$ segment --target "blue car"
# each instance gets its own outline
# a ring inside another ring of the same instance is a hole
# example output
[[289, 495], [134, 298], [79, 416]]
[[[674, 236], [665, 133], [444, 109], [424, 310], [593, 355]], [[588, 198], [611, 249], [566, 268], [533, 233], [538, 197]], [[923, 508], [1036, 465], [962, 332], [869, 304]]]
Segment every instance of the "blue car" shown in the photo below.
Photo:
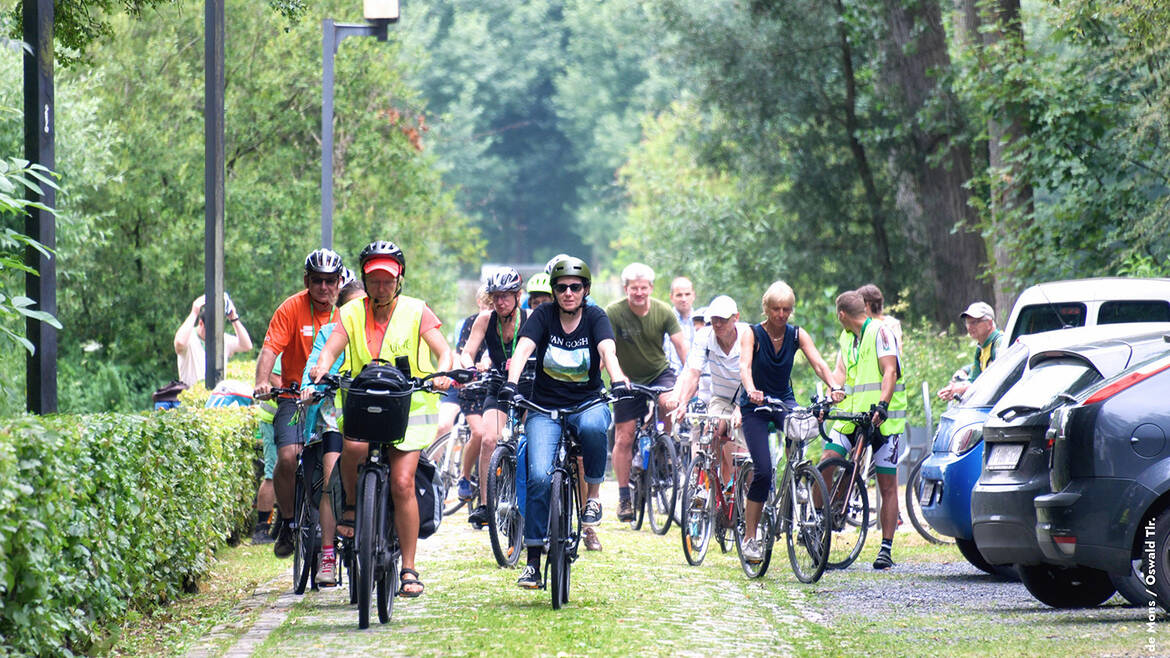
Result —
[[1154, 324], [1120, 324], [1108, 326], [1079, 327], [1022, 336], [993, 362], [968, 390], [960, 404], [949, 409], [942, 415], [932, 446], [932, 453], [923, 464], [921, 504], [923, 516], [937, 533], [954, 538], [959, 551], [974, 566], [990, 574], [1015, 577], [1011, 566], [992, 565], [981, 554], [975, 544], [971, 517], [971, 493], [981, 474], [983, 461], [983, 424], [993, 406], [1024, 375], [1031, 354], [1104, 340], [1122, 338], [1147, 333], [1152, 329], [1167, 326]]

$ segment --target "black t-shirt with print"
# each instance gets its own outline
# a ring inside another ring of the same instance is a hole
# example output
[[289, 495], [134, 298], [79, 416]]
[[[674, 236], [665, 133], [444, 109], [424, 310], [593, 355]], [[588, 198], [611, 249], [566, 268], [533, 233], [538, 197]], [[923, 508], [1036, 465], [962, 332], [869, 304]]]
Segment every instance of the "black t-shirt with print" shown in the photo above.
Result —
[[536, 308], [520, 328], [520, 335], [536, 342], [537, 369], [533, 394], [534, 402], [546, 407], [561, 408], [574, 406], [595, 395], [602, 389], [600, 373], [600, 357], [596, 347], [601, 341], [614, 338], [613, 329], [604, 311], [596, 306], [586, 306], [577, 328], [570, 334], [564, 333], [559, 316], [559, 309], [553, 303], [545, 303]]

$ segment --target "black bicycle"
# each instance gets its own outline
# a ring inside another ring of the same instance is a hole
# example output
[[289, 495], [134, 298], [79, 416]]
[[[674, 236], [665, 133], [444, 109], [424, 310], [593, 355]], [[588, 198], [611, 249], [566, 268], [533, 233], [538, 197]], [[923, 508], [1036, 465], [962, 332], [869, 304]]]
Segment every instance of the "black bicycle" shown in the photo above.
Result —
[[[459, 382], [470, 381], [472, 374], [467, 371], [436, 372], [421, 378], [409, 378], [409, 366], [401, 362], [398, 366], [407, 378], [404, 386], [386, 386], [384, 390], [367, 390], [360, 392], [367, 397], [381, 398], [369, 410], [389, 414], [387, 422], [372, 424], [369, 432], [357, 432], [349, 399], [346, 404], [346, 436], [352, 439], [367, 442], [369, 446], [367, 459], [359, 469], [356, 490], [357, 501], [354, 534], [356, 547], [357, 597], [359, 628], [368, 628], [371, 602], [375, 598], [380, 623], [388, 622], [392, 613], [393, 599], [399, 588], [401, 549], [394, 521], [393, 501], [390, 492], [389, 448], [401, 441], [405, 432], [410, 396], [417, 391], [433, 391], [432, 379], [439, 377], [449, 377]], [[351, 386], [348, 396], [353, 399], [356, 393]]]
[[634, 435], [633, 454], [629, 483], [635, 516], [630, 526], [639, 531], [647, 517], [652, 531], [658, 535], [664, 535], [671, 525], [678, 496], [679, 468], [674, 439], [663, 431], [659, 419], [657, 399], [660, 394], [672, 390], [668, 387], [651, 387], [631, 383], [630, 388], [634, 396], [645, 398], [651, 409], [639, 422]]
[[548, 544], [548, 557], [545, 567], [544, 581], [550, 589], [553, 609], [560, 609], [569, 599], [572, 563], [577, 559], [580, 542], [582, 505], [579, 484], [582, 478], [578, 468], [578, 458], [584, 454], [577, 432], [567, 423], [569, 417], [614, 400], [611, 395], [603, 393], [571, 408], [557, 409], [546, 408], [520, 396], [513, 397], [512, 405], [546, 415], [559, 424], [561, 431], [550, 472], [550, 492], [547, 540]]

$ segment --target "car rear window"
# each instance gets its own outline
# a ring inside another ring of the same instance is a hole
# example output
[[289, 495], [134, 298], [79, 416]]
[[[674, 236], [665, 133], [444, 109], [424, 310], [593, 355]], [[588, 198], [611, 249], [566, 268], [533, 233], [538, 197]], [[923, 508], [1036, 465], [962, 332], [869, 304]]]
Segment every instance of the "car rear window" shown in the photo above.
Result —
[[1025, 306], [1020, 312], [1010, 340], [1014, 342], [1019, 336], [1038, 333], [1071, 327], [1078, 327], [1086, 325], [1086, 304], [1078, 302], [1065, 302], [1063, 303], [1048, 303]]
[[1023, 373], [1029, 353], [1028, 347], [1021, 343], [1017, 343], [1008, 350], [998, 356], [969, 388], [962, 401], [963, 407], [988, 407], [994, 405], [1020, 378]]
[[1129, 300], [1125, 301], [1112, 301], [1103, 303], [1099, 311], [1098, 324], [1110, 324], [1144, 322], [1170, 322], [1170, 302], [1163, 300]]
[[998, 415], [1000, 411], [1015, 407], [1021, 410], [1031, 410], [1038, 411], [1054, 407], [1060, 402], [1062, 394], [1075, 395], [1102, 379], [1101, 375], [1091, 366], [1081, 359], [1059, 357], [1041, 361], [1023, 375], [1020, 379], [996, 404], [992, 411], [992, 415]]

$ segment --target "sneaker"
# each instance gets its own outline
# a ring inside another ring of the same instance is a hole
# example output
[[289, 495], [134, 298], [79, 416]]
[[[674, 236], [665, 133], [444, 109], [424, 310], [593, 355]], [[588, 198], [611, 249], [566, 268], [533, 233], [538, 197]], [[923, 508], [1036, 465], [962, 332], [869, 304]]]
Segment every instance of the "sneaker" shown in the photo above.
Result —
[[[586, 502], [582, 516], [582, 525], [589, 527], [594, 527], [599, 525], [602, 517], [602, 506], [600, 500], [595, 498], [590, 498]], [[598, 549], [589, 549], [593, 551]]]
[[279, 526], [274, 544], [274, 555], [279, 558], [287, 558], [291, 556], [294, 551], [294, 547], [292, 529], [290, 520], [281, 519], [278, 523]]
[[477, 529], [481, 529], [487, 525], [489, 521], [489, 516], [488, 511], [485, 505], [479, 505], [468, 515], [468, 522]]
[[542, 588], [541, 577], [537, 568], [533, 564], [526, 565], [521, 575], [517, 581], [517, 585], [523, 589], [538, 589]]
[[594, 528], [592, 527], [584, 527], [582, 534], [582, 540], [587, 550], [592, 551], [602, 551], [602, 546]]
[[620, 501], [617, 516], [618, 520], [622, 522], [631, 522], [635, 520], [636, 515], [631, 500], [628, 499]]
[[475, 494], [470, 480], [466, 478], [460, 478], [458, 482], [458, 499], [465, 501], [472, 499]]
[[271, 535], [271, 523], [257, 523], [254, 528], [252, 535], [251, 543], [254, 545], [267, 544], [273, 543], [274, 539]]
[[887, 569], [895, 565], [892, 559], [891, 550], [884, 547], [879, 550], [878, 554], [872, 565], [874, 569], [881, 570]]
[[328, 556], [321, 554], [319, 561], [316, 582], [318, 586], [325, 587], [333, 587], [337, 585], [337, 565], [336, 554]]
[[749, 563], [756, 564], [763, 562], [763, 549], [761, 541], [755, 538], [751, 538], [743, 542], [742, 547], [744, 560]]

